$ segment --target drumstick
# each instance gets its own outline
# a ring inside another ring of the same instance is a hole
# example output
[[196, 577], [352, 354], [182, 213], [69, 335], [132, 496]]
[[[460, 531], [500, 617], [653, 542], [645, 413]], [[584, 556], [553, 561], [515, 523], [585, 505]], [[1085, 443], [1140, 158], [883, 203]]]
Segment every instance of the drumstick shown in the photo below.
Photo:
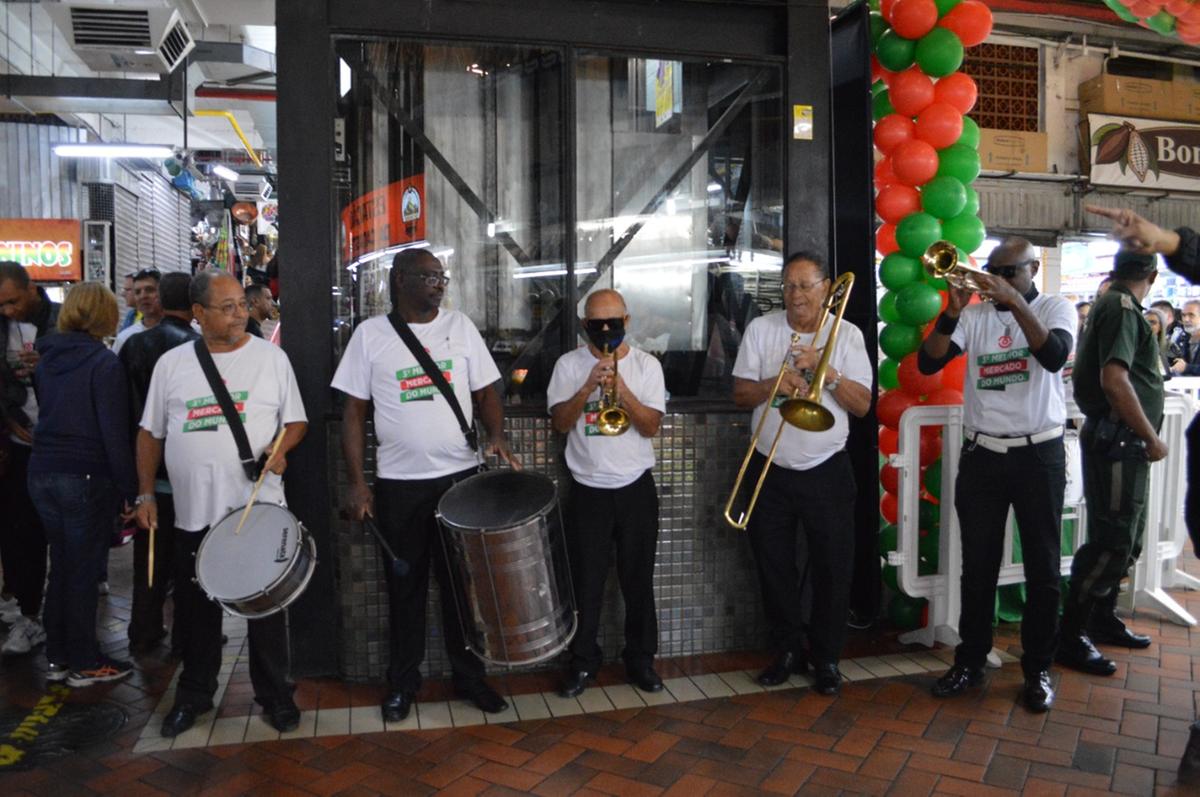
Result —
[[[235, 536], [239, 535], [254, 503], [267, 474], [268, 469], [264, 466], [255, 484], [254, 488], [250, 497], [235, 529]], [[286, 433], [286, 426], [279, 433], [273, 444], [268, 462], [275, 456], [281, 444]]]
[[154, 550], [155, 542], [156, 524], [151, 524], [148, 529], [149, 536], [148, 561], [148, 587], [152, 589], [154, 581], [154, 569], [155, 559]]

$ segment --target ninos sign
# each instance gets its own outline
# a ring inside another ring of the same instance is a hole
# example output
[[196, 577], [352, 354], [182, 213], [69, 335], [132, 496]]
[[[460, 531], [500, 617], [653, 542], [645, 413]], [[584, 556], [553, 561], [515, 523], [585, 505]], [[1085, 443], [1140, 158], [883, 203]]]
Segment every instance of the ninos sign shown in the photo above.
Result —
[[64, 282], [77, 281], [82, 278], [82, 259], [80, 251], [81, 233], [81, 221], [72, 219], [0, 219], [0, 260], [17, 262], [27, 270], [31, 279], [40, 282]]
[[[1086, 137], [1086, 150], [1089, 154], [1090, 180], [1093, 184], [1174, 190], [1200, 191], [1200, 125], [1127, 118], [1088, 113], [1086, 127], [1081, 131]], [[1081, 151], [1085, 142], [1081, 135]]]

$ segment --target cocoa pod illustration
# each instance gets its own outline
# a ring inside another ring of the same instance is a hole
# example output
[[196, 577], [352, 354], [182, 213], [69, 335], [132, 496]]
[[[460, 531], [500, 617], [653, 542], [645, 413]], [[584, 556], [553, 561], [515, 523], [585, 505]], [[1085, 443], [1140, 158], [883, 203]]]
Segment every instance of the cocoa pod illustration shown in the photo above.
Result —
[[1131, 130], [1129, 136], [1127, 159], [1130, 167], [1140, 182], [1144, 182], [1149, 169], [1150, 161], [1149, 149], [1143, 137], [1135, 130]]
[[1097, 147], [1095, 159], [1095, 165], [1101, 165], [1115, 163], [1119, 161], [1121, 157], [1128, 150], [1131, 133], [1135, 132], [1131, 124], [1125, 123], [1118, 129], [1103, 138]]

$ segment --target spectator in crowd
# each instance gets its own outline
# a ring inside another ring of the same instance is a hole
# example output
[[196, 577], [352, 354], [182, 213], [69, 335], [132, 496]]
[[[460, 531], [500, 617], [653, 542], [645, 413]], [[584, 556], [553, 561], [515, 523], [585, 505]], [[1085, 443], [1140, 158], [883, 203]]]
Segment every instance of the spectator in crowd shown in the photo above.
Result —
[[118, 328], [118, 334], [135, 323], [140, 320], [140, 315], [135, 305], [134, 294], [134, 282], [132, 274], [127, 274], [123, 279], [122, 295], [125, 304], [128, 309]]
[[1171, 361], [1171, 372], [1178, 375], [1191, 376], [1200, 375], [1200, 301], [1189, 301], [1184, 304], [1181, 317], [1185, 335], [1174, 348], [1175, 359]]
[[1113, 279], [1112, 273], [1111, 272], [1103, 278], [1098, 285], [1095, 299], [1099, 299], [1108, 290], [1112, 283]]
[[1169, 354], [1169, 344], [1165, 331], [1167, 324], [1165, 315], [1163, 311], [1152, 306], [1146, 309], [1144, 316], [1149, 324], [1152, 333], [1157, 343], [1160, 352], [1161, 368], [1164, 379], [1168, 379], [1172, 376]]
[[1082, 330], [1093, 303], [1090, 301], [1084, 300], [1076, 303], [1075, 306], [1077, 314], [1077, 339], [1079, 334]]
[[0, 347], [6, 354], [0, 365], [0, 434], [6, 438], [7, 454], [4, 477], [0, 482], [0, 553], [5, 579], [5, 592], [0, 598], [0, 617], [13, 626], [0, 652], [7, 655], [27, 653], [45, 641], [45, 632], [38, 619], [41, 613], [46, 569], [46, 539], [40, 518], [29, 495], [27, 484], [28, 467], [38, 414], [38, 403], [31, 379], [40, 356], [35, 347], [35, 342], [55, 332], [60, 306], [50, 300], [45, 290], [32, 282], [24, 267], [14, 261], [0, 262]]
[[123, 367], [102, 341], [115, 333], [119, 317], [116, 297], [103, 285], [84, 282], [70, 289], [57, 323], [59, 333], [37, 342], [41, 357], [35, 370], [35, 384], [41, 403], [29, 467], [29, 491], [43, 523], [50, 550], [50, 572], [44, 613], [48, 681], [65, 681], [76, 688], [123, 678], [131, 672], [130, 664], [107, 658], [100, 653], [95, 631], [97, 600], [95, 577], [108, 553], [112, 520], [125, 497], [127, 512], [137, 492], [130, 428], [128, 387]]
[[247, 324], [247, 332], [259, 338], [265, 337], [262, 324], [277, 317], [278, 309], [266, 285], [257, 283], [249, 286], [244, 290], [249, 307], [249, 318]]
[[157, 269], [147, 268], [139, 271], [133, 275], [133, 291], [135, 304], [142, 318], [124, 330], [118, 335], [113, 345], [113, 351], [118, 354], [125, 343], [134, 335], [152, 328], [162, 319], [162, 308], [159, 296], [159, 283], [162, 276]]
[[1180, 311], [1170, 302], [1166, 300], [1158, 300], [1151, 303], [1150, 307], [1163, 313], [1166, 320], [1166, 326], [1163, 331], [1169, 347], [1174, 345], [1186, 336], [1180, 317]]

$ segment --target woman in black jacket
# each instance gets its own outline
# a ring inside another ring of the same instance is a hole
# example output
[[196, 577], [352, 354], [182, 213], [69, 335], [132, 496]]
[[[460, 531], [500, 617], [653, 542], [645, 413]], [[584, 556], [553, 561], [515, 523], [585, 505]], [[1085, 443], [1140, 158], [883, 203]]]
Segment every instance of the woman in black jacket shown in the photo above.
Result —
[[130, 446], [128, 381], [119, 360], [102, 342], [115, 333], [118, 317], [117, 299], [109, 289], [96, 283], [81, 283], [70, 289], [58, 318], [58, 334], [38, 341], [39, 360], [33, 377], [40, 403], [29, 470], [29, 490], [43, 522], [50, 549], [50, 573], [43, 618], [46, 632], [47, 679], [78, 687], [126, 677], [132, 669], [128, 663], [107, 659], [100, 654], [95, 631], [97, 599], [96, 577], [108, 552], [112, 520], [124, 497], [127, 505], [136, 495], [136, 475]]

